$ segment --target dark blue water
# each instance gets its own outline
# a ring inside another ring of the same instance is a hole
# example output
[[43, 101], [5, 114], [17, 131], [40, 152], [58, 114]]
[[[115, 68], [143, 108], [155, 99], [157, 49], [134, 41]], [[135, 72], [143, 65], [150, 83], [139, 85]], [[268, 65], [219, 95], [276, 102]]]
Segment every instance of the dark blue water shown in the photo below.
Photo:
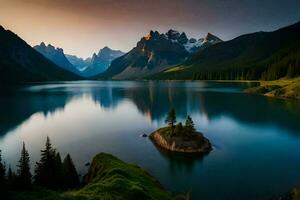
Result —
[[[95, 154], [102, 151], [111, 153], [126, 161], [140, 165], [147, 170], [154, 176], [169, 190], [176, 193], [190, 192], [193, 199], [211, 200], [228, 199], [232, 200], [267, 199], [288, 191], [294, 186], [300, 183], [300, 102], [274, 99], [241, 93], [242, 89], [250, 85], [245, 84], [229, 83], [187, 82], [69, 82], [27, 86], [11, 89], [2, 90], [0, 97], [0, 146], [6, 163], [15, 166], [19, 157], [22, 141], [25, 141], [31, 157], [32, 166], [38, 160], [47, 135], [51, 138], [53, 144], [62, 155], [70, 153], [80, 173], [84, 174], [87, 169], [84, 164], [90, 161]], [[160, 151], [146, 138], [138, 137], [143, 133], [149, 133], [159, 127], [164, 126], [164, 120], [168, 111], [172, 106], [176, 109], [178, 121], [183, 121], [188, 114], [192, 116], [198, 130], [202, 132], [212, 142], [214, 149], [211, 153], [203, 157], [194, 157], [175, 155]]]

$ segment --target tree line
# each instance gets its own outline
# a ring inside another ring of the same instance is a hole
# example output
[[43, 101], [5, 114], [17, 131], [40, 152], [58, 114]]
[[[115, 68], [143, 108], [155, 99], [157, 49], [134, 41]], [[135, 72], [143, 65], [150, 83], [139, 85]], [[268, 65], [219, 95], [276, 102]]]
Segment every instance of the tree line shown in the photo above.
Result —
[[58, 190], [76, 188], [79, 184], [79, 176], [77, 172], [74, 164], [70, 155], [69, 154], [62, 160], [60, 154], [56, 149], [52, 147], [49, 137], [47, 137], [45, 148], [41, 150], [41, 156], [39, 161], [35, 163], [34, 175], [32, 175], [30, 165], [30, 157], [27, 149], [24, 142], [22, 147], [21, 154], [20, 158], [18, 163], [16, 172], [12, 171], [11, 167], [10, 165], [6, 171], [6, 164], [2, 161], [1, 149], [0, 152], [0, 188], [6, 190], [4, 189], [13, 190], [26, 190], [31, 189], [33, 185], [40, 186], [50, 189]]
[[252, 66], [245, 68], [242, 67], [237, 64], [236, 66], [232, 66], [228, 69], [224, 70], [210, 70], [199, 72], [194, 73], [192, 79], [195, 80], [265, 80], [269, 81], [272, 80], [276, 80], [284, 77], [291, 78], [295, 77], [300, 76], [300, 52], [297, 52], [282, 56], [281, 55], [275, 56], [269, 61], [264, 64], [256, 64]]

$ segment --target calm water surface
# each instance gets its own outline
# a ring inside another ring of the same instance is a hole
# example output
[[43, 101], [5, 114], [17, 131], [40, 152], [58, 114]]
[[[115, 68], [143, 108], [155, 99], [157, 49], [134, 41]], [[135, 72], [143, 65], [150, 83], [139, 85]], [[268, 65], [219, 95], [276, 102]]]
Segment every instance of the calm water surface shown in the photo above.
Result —
[[[193, 199], [212, 200], [229, 199], [227, 200], [267, 199], [287, 191], [295, 185], [300, 184], [300, 101], [286, 101], [245, 94], [241, 92], [248, 84], [193, 82], [94, 82], [68, 82], [26, 86], [15, 89], [3, 90], [0, 95], [0, 146], [6, 163], [15, 166], [19, 158], [22, 141], [25, 141], [31, 157], [32, 165], [38, 160], [47, 135], [51, 138], [53, 144], [63, 156], [70, 153], [80, 173], [84, 174], [87, 169], [84, 164], [90, 161], [95, 154], [102, 151], [114, 154], [124, 160], [141, 166], [147, 170], [154, 176], [169, 190], [177, 193], [190, 192]], [[178, 117], [178, 121], [183, 121], [187, 114], [191, 115], [198, 129], [206, 135], [213, 144], [214, 150], [205, 157], [191, 157], [174, 155], [159, 151], [147, 138], [138, 137], [143, 133], [149, 133], [164, 125], [164, 120], [170, 107], [175, 107]]]

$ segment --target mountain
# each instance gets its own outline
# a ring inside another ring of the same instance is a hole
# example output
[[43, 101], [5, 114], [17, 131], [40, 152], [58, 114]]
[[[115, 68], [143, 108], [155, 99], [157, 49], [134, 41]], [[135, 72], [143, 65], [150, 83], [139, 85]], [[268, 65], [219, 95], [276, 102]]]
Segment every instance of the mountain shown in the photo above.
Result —
[[18, 83], [25, 82], [47, 81], [70, 80], [80, 79], [78, 76], [63, 69], [59, 67], [51, 61], [46, 58], [30, 46], [23, 40], [11, 31], [6, 30], [0, 25], [0, 82]]
[[88, 60], [84, 60], [83, 58], [78, 57], [74, 55], [71, 55], [65, 54], [65, 56], [68, 60], [77, 70], [81, 72], [82, 71], [84, 71], [87, 67], [89, 62]]
[[90, 77], [95, 76], [101, 73], [107, 69], [110, 65], [113, 60], [125, 54], [123, 52], [119, 50], [114, 50], [108, 47], [103, 47], [105, 48], [100, 49], [97, 55], [96, 53], [95, 53], [90, 57], [84, 60], [84, 59], [71, 55], [66, 55], [67, 58], [73, 66], [74, 66], [79, 70], [81, 75], [85, 77]]
[[88, 65], [87, 67], [82, 73], [85, 77], [89, 77], [97, 75], [105, 71], [110, 65], [113, 60], [125, 54], [121, 51], [117, 50], [113, 50], [108, 47], [105, 47], [99, 51], [97, 55], [95, 52], [91, 58], [86, 60], [86, 61]]
[[180, 33], [178, 31], [170, 29], [166, 34], [162, 34], [157, 31], [150, 31], [150, 33], [142, 38], [132, 50], [126, 54], [114, 60], [111, 65], [106, 71], [95, 78], [107, 78], [122, 79], [141, 78], [147, 75], [159, 72], [169, 66], [177, 64], [187, 59], [190, 55], [207, 46], [221, 42], [219, 38], [210, 34], [209, 33], [207, 37], [197, 40], [193, 38], [188, 39], [184, 32]]
[[300, 21], [299, 23], [270, 32], [259, 32], [243, 35], [232, 40], [213, 45], [199, 51], [190, 58], [181, 64], [170, 68], [148, 78], [153, 79], [211, 79], [239, 79], [256, 80], [260, 79], [265, 80], [275, 80], [285, 76], [292, 78], [300, 75]]
[[33, 47], [36, 50], [47, 58], [53, 62], [57, 65], [66, 70], [70, 71], [74, 73], [79, 74], [79, 72], [69, 61], [66, 57], [62, 48], [56, 48], [50, 44], [47, 45], [47, 47], [43, 41], [40, 45], [37, 45]]

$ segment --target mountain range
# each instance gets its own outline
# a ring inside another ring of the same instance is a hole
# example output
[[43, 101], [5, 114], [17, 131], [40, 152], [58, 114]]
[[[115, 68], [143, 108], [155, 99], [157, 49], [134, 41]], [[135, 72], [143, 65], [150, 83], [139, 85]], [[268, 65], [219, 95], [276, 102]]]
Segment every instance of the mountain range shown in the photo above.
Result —
[[225, 79], [232, 80], [236, 79], [255, 80], [275, 80], [284, 77], [294, 77], [300, 75], [300, 22], [271, 32], [258, 32], [240, 36], [232, 40], [215, 44], [204, 49], [201, 49], [184, 62], [178, 65], [169, 68], [152, 76], [148, 77], [150, 79], [191, 79], [208, 80]]
[[[111, 49], [107, 46], [99, 50], [98, 54], [94, 53], [92, 57], [85, 60], [86, 66], [86, 67], [83, 71], [82, 69], [81, 75], [85, 77], [91, 77], [99, 74], [107, 70], [113, 60], [125, 54], [124, 53], [123, 51]], [[75, 64], [74, 62], [74, 66], [76, 66]]]
[[8, 30], [6, 30], [0, 25], [0, 82], [5, 83], [14, 83], [31, 82], [65, 80], [76, 80], [80, 78], [80, 77], [66, 70], [59, 67], [53, 62], [46, 58], [41, 54], [34, 49], [23, 40], [14, 33]]
[[83, 59], [73, 55], [68, 55], [64, 54], [63, 48], [56, 48], [50, 44], [46, 46], [44, 42], [39, 45], [34, 46], [34, 50], [35, 49], [42, 54], [47, 58], [62, 68], [84, 77], [89, 77], [97, 75], [106, 70], [109, 66], [112, 60], [123, 55], [124, 53], [118, 50], [113, 50], [108, 47], [105, 47], [98, 52], [98, 54], [94, 53], [92, 57], [85, 59]]
[[172, 29], [165, 33], [160, 33], [156, 31], [151, 31], [146, 36], [142, 37], [135, 47], [127, 53], [105, 47], [91, 57], [84, 59], [71, 55], [65, 55], [63, 49], [42, 43], [32, 48], [23, 40], [12, 32], [0, 26], [0, 82], [25, 82], [67, 80], [76, 80], [82, 77], [91, 79], [172, 79], [226, 80], [275, 80], [284, 77], [295, 77], [300, 75], [300, 22], [271, 32], [259, 32], [243, 35], [228, 41], [224, 41], [209, 33], [203, 38], [198, 39], [188, 38], [184, 32], [179, 32]]
[[162, 34], [157, 31], [150, 31], [150, 33], [143, 37], [141, 39], [133, 49], [124, 55], [116, 59], [112, 62], [110, 67], [103, 73], [95, 77], [97, 79], [102, 78], [125, 79], [132, 79], [139, 78], [159, 72], [169, 66], [178, 64], [186, 60], [190, 56], [201, 49], [205, 49], [205, 48], [218, 43], [222, 42], [222, 40], [215, 36], [209, 33], [205, 38], [201, 38], [197, 40], [193, 38], [188, 39], [184, 32], [181, 33], [177, 31], [171, 29], [166, 33], [162, 33]]

